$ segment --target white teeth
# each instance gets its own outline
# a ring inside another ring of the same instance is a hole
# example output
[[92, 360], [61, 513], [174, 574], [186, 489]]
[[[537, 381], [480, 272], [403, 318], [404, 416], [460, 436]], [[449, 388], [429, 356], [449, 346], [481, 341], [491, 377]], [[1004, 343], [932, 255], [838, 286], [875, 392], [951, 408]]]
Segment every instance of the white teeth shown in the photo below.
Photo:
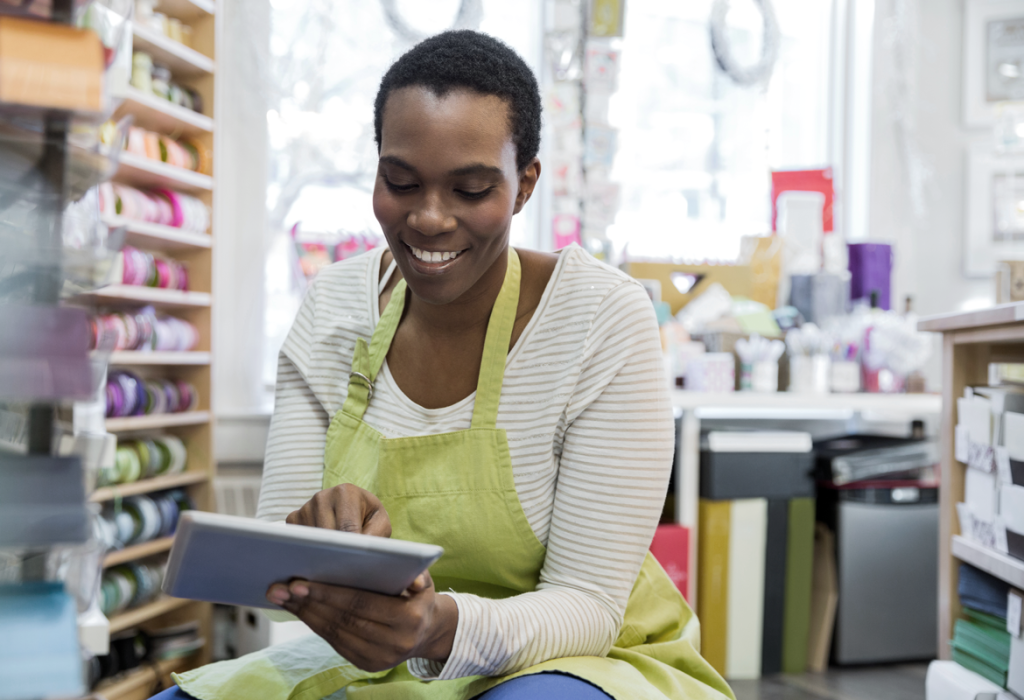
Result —
[[426, 251], [412, 246], [408, 246], [416, 258], [425, 262], [440, 262], [454, 259], [459, 255], [461, 251], [453, 252], [448, 252]]

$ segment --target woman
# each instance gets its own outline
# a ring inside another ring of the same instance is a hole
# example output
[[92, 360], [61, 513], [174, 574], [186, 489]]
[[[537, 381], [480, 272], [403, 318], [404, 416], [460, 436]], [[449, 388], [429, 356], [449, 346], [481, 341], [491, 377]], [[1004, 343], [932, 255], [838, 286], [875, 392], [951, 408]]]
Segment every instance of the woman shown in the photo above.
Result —
[[556, 255], [509, 248], [510, 220], [527, 203], [539, 178], [540, 99], [535, 79], [522, 59], [498, 40], [463, 30], [429, 38], [398, 59], [382, 80], [374, 108], [379, 158], [373, 204], [389, 247], [321, 271], [283, 348], [259, 511], [260, 518], [442, 544], [446, 555], [399, 598], [302, 581], [274, 585], [267, 599], [303, 620], [317, 635], [177, 676], [178, 694], [207, 700], [351, 698], [724, 698], [732, 692], [698, 653], [698, 621], [648, 551], [665, 496], [673, 451], [673, 429], [655, 316], [641, 285], [572, 246]]

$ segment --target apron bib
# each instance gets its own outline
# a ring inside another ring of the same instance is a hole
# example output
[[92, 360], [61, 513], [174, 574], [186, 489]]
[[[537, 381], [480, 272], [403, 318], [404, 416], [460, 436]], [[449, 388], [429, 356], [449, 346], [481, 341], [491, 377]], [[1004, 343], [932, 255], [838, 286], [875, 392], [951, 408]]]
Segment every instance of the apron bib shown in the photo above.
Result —
[[[489, 319], [470, 429], [448, 433], [401, 438], [386, 438], [362, 420], [373, 393], [373, 384], [383, 364], [402, 315], [406, 297], [406, 281], [399, 281], [369, 343], [357, 340], [346, 400], [331, 422], [326, 438], [323, 489], [350, 482], [377, 495], [390, 517], [393, 538], [443, 545], [446, 554], [430, 569], [437, 591], [452, 590], [497, 600], [535, 590], [547, 552], [527, 521], [516, 492], [506, 432], [495, 427], [506, 361], [518, 304], [521, 270], [518, 255], [510, 248], [506, 277]], [[699, 653], [699, 627], [696, 617], [654, 558], [648, 552], [630, 596], [619, 636], [607, 657], [577, 657], [553, 659], [503, 677], [475, 676], [443, 681], [420, 681], [404, 665], [379, 673], [364, 672], [344, 660], [325, 641], [315, 635], [175, 676], [180, 688], [201, 700], [318, 700], [346, 688], [348, 700], [468, 700], [516, 676], [547, 672], [568, 673], [593, 683], [618, 700], [706, 700], [733, 698], [731, 690]]]

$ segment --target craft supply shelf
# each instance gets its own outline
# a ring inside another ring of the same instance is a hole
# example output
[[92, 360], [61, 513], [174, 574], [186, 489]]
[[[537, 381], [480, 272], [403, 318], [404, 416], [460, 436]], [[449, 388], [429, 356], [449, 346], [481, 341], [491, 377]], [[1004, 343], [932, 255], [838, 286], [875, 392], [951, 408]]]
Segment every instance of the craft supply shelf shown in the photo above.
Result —
[[146, 665], [102, 682], [97, 688], [95, 692], [106, 700], [145, 700], [153, 695], [154, 687], [161, 683], [166, 685], [170, 674], [182, 671], [197, 664], [194, 654], [187, 657], [168, 660]]
[[201, 425], [211, 422], [211, 414], [207, 411], [188, 411], [180, 413], [158, 414], [131, 416], [119, 418], [107, 418], [106, 423], [107, 432], [116, 433], [151, 430], [183, 426]]
[[951, 659], [949, 640], [953, 637], [953, 626], [960, 613], [958, 586], [958, 568], [961, 560], [1019, 587], [1024, 586], [1024, 563], [981, 546], [961, 536], [955, 504], [964, 500], [966, 466], [955, 459], [955, 428], [958, 423], [957, 399], [963, 396], [965, 387], [988, 385], [988, 365], [993, 362], [1024, 362], [1024, 303], [1014, 303], [972, 312], [948, 314], [921, 319], [918, 326], [919, 330], [943, 333], [943, 397], [941, 439], [942, 456], [940, 493], [938, 646], [940, 658]]
[[[185, 352], [116, 351], [109, 355], [108, 366], [127, 368], [143, 377], [183, 379], [194, 385], [199, 393], [198, 410], [176, 413], [142, 415], [105, 419], [104, 427], [120, 441], [167, 433], [182, 437], [188, 452], [186, 471], [95, 489], [89, 500], [110, 507], [117, 499], [180, 488], [185, 489], [198, 510], [212, 510], [214, 472], [211, 347], [214, 231], [200, 232], [108, 215], [103, 221], [112, 228], [125, 228], [125, 243], [144, 252], [169, 257], [187, 266], [189, 291], [118, 284], [108, 286], [77, 298], [82, 302], [110, 311], [129, 311], [152, 305], [159, 313], [182, 318], [194, 325], [200, 337], [196, 350]], [[214, 62], [218, 18], [216, 0], [159, 0], [155, 9], [192, 27], [192, 49], [136, 22], [133, 26], [133, 50], [151, 54], [155, 63], [169, 67], [174, 81], [197, 91], [204, 105], [201, 114], [130, 86], [117, 88], [115, 119], [132, 114], [136, 126], [173, 138], [188, 138], [209, 154], [215, 153], [216, 114]], [[155, 683], [172, 672], [187, 670], [210, 661], [212, 605], [163, 596], [141, 607], [111, 617], [109, 630], [114, 634], [141, 626], [158, 627], [196, 621], [207, 645], [187, 657], [149, 664], [104, 682], [95, 690], [108, 700], [145, 700], [161, 687]], [[212, 212], [215, 177], [123, 151], [113, 181], [144, 190], [161, 188], [198, 197]], [[109, 552], [103, 563], [105, 568], [149, 558], [165, 557], [174, 539], [166, 537]]]
[[153, 56], [154, 62], [167, 66], [175, 76], [188, 77], [214, 73], [214, 63], [212, 59], [200, 52], [165, 36], [147, 27], [134, 24], [133, 29], [134, 46], [135, 50], [144, 51]]
[[189, 231], [164, 225], [135, 221], [118, 217], [105, 217], [104, 221], [110, 228], [126, 227], [126, 243], [135, 247], [164, 252], [171, 252], [185, 250], [205, 249], [212, 247], [212, 237], [208, 234]]
[[131, 496], [205, 483], [209, 480], [209, 473], [199, 471], [156, 477], [120, 485], [98, 488], [90, 496], [90, 500], [98, 503]]
[[173, 542], [173, 537], [166, 537], [131, 546], [108, 553], [103, 562], [103, 568], [107, 568], [157, 554], [169, 551]]
[[162, 596], [152, 602], [124, 612], [110, 618], [110, 633], [114, 634], [139, 625], [188, 605], [196, 604], [193, 601]]
[[134, 116], [134, 125], [147, 129], [173, 135], [196, 136], [211, 133], [214, 128], [214, 121], [210, 117], [171, 103], [154, 95], [147, 94], [129, 85], [114, 97], [124, 100], [114, 113], [115, 120], [129, 113]]
[[189, 170], [129, 152], [123, 152], [120, 156], [120, 164], [112, 180], [143, 189], [164, 188], [191, 194], [199, 194], [213, 189], [214, 180], [211, 176]]
[[206, 365], [210, 364], [212, 356], [210, 352], [162, 352], [118, 351], [110, 354], [108, 362], [112, 366], [132, 367], [137, 366], [183, 366]]
[[177, 309], [195, 307], [208, 307], [211, 303], [211, 295], [204, 292], [183, 291], [142, 286], [124, 285], [110, 285], [90, 293], [81, 295], [80, 299], [97, 304], [138, 306], [151, 305], [159, 309]]

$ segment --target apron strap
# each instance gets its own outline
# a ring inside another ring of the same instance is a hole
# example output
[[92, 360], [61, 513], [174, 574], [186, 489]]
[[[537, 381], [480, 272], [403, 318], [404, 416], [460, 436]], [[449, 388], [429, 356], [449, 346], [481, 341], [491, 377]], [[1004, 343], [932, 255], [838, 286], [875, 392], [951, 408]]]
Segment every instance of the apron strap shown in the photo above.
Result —
[[373, 384], [382, 366], [404, 311], [407, 285], [403, 278], [396, 284], [389, 301], [375, 329], [369, 347], [363, 338], [357, 339], [352, 361], [352, 372], [349, 379], [347, 396], [342, 408], [344, 412], [360, 420], [365, 413], [373, 393]]
[[517, 252], [510, 245], [508, 265], [505, 278], [489, 319], [473, 411], [472, 428], [495, 429], [509, 347], [516, 318], [520, 293], [521, 265]]
[[[509, 347], [518, 307], [521, 276], [520, 260], [515, 250], [509, 246], [509, 259], [504, 281], [489, 318], [473, 410], [472, 427], [493, 429], [496, 425], [498, 409]], [[369, 345], [360, 337], [356, 342], [346, 399], [341, 411], [361, 420], [373, 395], [373, 384], [383, 364], [404, 311], [407, 285], [403, 278], [397, 284], [374, 332]]]

